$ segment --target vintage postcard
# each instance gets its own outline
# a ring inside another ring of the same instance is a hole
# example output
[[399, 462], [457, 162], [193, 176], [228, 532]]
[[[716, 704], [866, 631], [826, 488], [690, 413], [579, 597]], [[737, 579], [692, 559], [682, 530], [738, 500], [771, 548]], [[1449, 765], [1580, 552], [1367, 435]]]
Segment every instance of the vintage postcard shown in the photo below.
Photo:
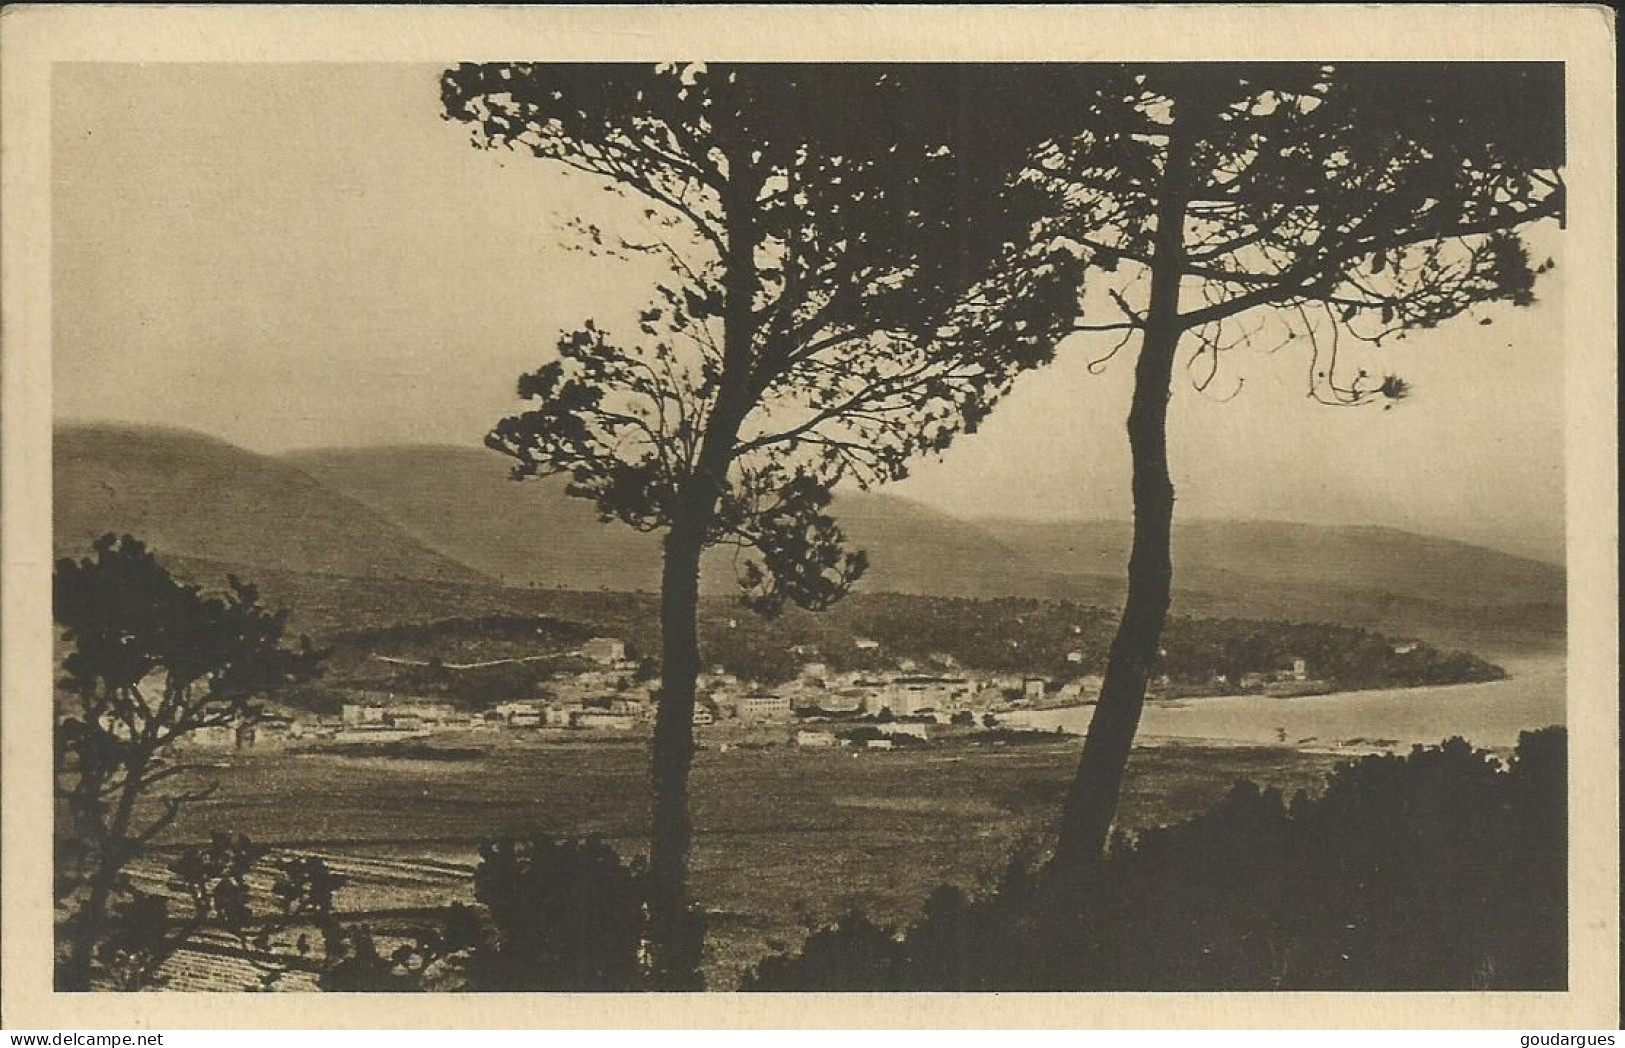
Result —
[[1603, 1027], [1618, 1020], [1617, 506], [1613, 14], [1588, 6], [246, 8], [13, 6], [4, 13], [4, 1019], [11, 1027]]

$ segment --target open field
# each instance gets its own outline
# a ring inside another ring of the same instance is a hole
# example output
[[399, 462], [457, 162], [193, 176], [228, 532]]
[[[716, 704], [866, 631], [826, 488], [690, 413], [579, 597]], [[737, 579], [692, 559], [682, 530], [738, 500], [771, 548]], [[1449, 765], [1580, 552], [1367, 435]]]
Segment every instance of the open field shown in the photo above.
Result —
[[[970, 886], [997, 872], [1015, 849], [1036, 842], [1056, 812], [1082, 740], [1049, 739], [1002, 747], [961, 744], [885, 753], [770, 748], [699, 752], [692, 785], [695, 822], [694, 890], [711, 915], [706, 972], [712, 988], [730, 988], [744, 969], [765, 953], [800, 939], [804, 917], [827, 921], [854, 907], [891, 921], [911, 917], [933, 886], [945, 881]], [[456, 741], [460, 759], [421, 759], [290, 752], [237, 753], [219, 761], [220, 794], [189, 811], [168, 837], [169, 845], [202, 839], [212, 830], [232, 830], [287, 849], [333, 855], [352, 883], [339, 893], [340, 908], [381, 923], [473, 895], [467, 876], [483, 837], [527, 834], [596, 835], [628, 854], [641, 850], [647, 827], [646, 746], [638, 743], [541, 745], [504, 737], [470, 756], [466, 737]], [[1293, 789], [1315, 786], [1336, 758], [1286, 749], [1164, 746], [1137, 752], [1122, 805], [1125, 825], [1144, 826], [1177, 819], [1208, 807], [1236, 781], [1245, 778]]]

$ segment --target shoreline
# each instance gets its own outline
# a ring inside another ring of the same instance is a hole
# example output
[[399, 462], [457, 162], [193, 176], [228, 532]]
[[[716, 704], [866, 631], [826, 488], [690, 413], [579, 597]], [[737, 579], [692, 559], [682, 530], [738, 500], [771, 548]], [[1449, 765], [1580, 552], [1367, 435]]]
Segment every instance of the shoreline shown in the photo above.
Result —
[[[1508, 677], [1497, 681], [1336, 692], [1315, 696], [1275, 697], [1256, 694], [1193, 699], [1147, 701], [1137, 741], [1178, 740], [1208, 745], [1265, 745], [1307, 752], [1404, 752], [1417, 742], [1428, 746], [1458, 735], [1481, 749], [1510, 750], [1520, 732], [1567, 722], [1567, 659], [1559, 655], [1544, 658], [1515, 660]], [[1001, 718], [1007, 726], [1043, 731], [1085, 732], [1094, 707], [1081, 706], [1024, 712], [1019, 718]]]

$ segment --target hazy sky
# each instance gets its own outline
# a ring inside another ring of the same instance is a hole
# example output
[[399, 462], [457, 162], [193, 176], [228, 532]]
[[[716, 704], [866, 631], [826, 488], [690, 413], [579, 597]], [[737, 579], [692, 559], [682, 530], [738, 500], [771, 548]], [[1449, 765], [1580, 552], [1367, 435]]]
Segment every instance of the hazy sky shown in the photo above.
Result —
[[[559, 330], [584, 318], [622, 315], [644, 303], [646, 280], [559, 247], [561, 220], [610, 199], [587, 180], [525, 156], [472, 149], [463, 126], [442, 121], [434, 66], [57, 66], [53, 109], [55, 404], [59, 418], [155, 422], [190, 427], [265, 453], [318, 445], [426, 442], [476, 445], [492, 422], [511, 408], [515, 377], [546, 359]], [[1560, 233], [1541, 230], [1535, 247], [1560, 261], [1533, 309], [1490, 309], [1491, 327], [1464, 321], [1382, 350], [1370, 370], [1397, 370], [1415, 391], [1393, 410], [1328, 408], [1307, 401], [1303, 354], [1237, 351], [1225, 364], [1246, 379], [1241, 395], [1220, 404], [1179, 383], [1172, 407], [1171, 452], [1182, 515], [1392, 525], [1557, 558], [1564, 535]], [[984, 428], [892, 490], [962, 516], [1127, 517], [1128, 450], [1123, 430], [1133, 358], [1127, 352], [1098, 376], [1085, 366], [1104, 346], [1077, 337], [1050, 368], [1028, 375]]]

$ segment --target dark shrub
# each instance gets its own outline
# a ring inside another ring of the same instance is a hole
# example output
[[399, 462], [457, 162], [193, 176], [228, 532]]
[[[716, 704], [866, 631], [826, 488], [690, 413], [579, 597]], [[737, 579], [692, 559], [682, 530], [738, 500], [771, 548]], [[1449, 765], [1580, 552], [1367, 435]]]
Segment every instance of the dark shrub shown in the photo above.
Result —
[[601, 840], [492, 840], [481, 845], [481, 860], [475, 872], [475, 893], [481, 907], [451, 906], [440, 925], [387, 933], [361, 925], [328, 924], [321, 985], [324, 990], [382, 992], [460, 989], [499, 992], [566, 992], [704, 988], [698, 970], [703, 941], [702, 914], [692, 910], [682, 932], [682, 972], [676, 985], [667, 977], [657, 983], [649, 961], [648, 875], [642, 859], [627, 864]]
[[436, 930], [421, 930], [380, 949], [372, 929], [363, 925], [342, 925], [331, 921], [324, 929], [324, 960], [319, 979], [322, 990], [342, 992], [401, 992], [466, 988], [468, 961], [485, 942], [483, 927], [474, 909], [457, 903], [448, 908], [442, 926]]
[[[474, 953], [468, 967], [469, 989], [498, 991], [627, 991], [651, 988], [647, 961], [649, 876], [641, 860], [627, 865], [609, 846], [597, 840], [563, 841], [541, 838], [524, 841], [497, 841], [484, 844], [475, 877], [476, 896], [486, 910], [492, 934]], [[703, 940], [703, 920], [696, 910], [684, 929], [684, 968], [693, 974], [686, 988], [700, 988], [698, 969]]]
[[766, 958], [757, 969], [746, 976], [742, 989], [763, 991], [786, 990], [829, 992], [860, 992], [894, 984], [899, 977], [902, 958], [902, 946], [890, 931], [877, 925], [861, 914], [850, 913], [831, 927], [817, 931], [808, 939], [801, 954], [792, 958], [782, 956]]
[[1015, 861], [996, 888], [975, 899], [951, 887], [937, 889], [918, 920], [900, 936], [854, 916], [810, 936], [799, 955], [769, 957], [744, 981], [746, 990], [1202, 990], [1293, 989], [1354, 990], [1559, 989], [1566, 987], [1566, 735], [1560, 727], [1522, 735], [1515, 757], [1507, 765], [1457, 739], [1401, 757], [1369, 757], [1339, 765], [1318, 797], [1300, 794], [1289, 803], [1278, 792], [1242, 782], [1215, 809], [1188, 821], [1116, 840], [1112, 853], [1080, 886], [1062, 890], [1041, 868]]

